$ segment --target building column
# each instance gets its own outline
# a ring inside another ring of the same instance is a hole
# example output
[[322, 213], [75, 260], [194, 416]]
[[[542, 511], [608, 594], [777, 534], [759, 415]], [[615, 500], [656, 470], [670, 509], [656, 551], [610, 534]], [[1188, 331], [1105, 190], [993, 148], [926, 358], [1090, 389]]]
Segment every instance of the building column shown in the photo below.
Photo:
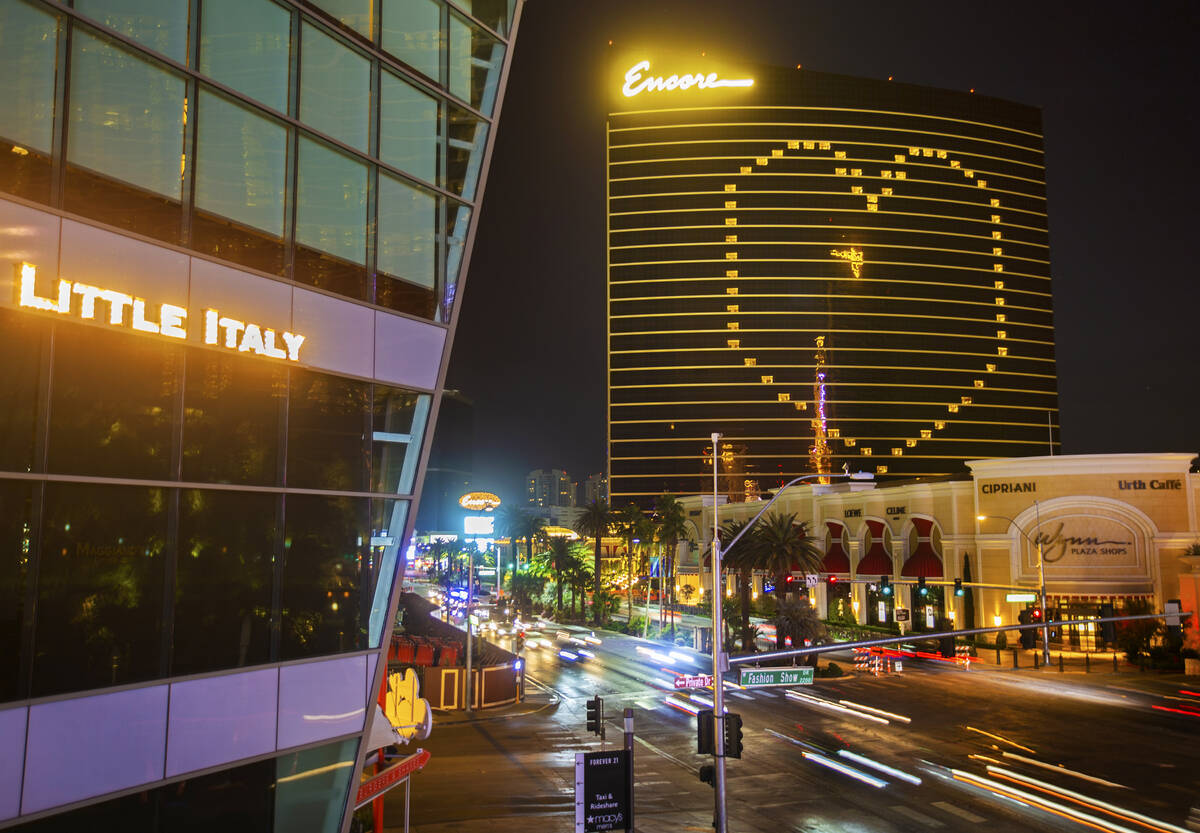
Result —
[[865, 625], [868, 621], [868, 591], [866, 583], [852, 583], [852, 607], [857, 607], [855, 614], [856, 621], [860, 625]]
[[823, 581], [818, 583], [815, 589], [816, 609], [818, 617], [822, 619], [826, 619], [828, 615], [828, 587], [826, 582]]

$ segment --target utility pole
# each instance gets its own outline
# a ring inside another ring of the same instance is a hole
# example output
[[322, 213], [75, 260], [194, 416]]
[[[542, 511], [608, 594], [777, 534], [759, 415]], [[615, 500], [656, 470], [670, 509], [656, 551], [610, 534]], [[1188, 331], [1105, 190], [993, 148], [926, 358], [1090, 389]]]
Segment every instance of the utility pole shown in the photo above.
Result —
[[1039, 577], [1043, 627], [1042, 631], [1043, 643], [1043, 663], [1048, 667], [1051, 661], [1049, 647], [1049, 612], [1047, 603], [1042, 536], [1040, 532], [1040, 509], [1039, 502], [1034, 500], [1035, 511], [1036, 549], [1038, 560]]
[[719, 536], [718, 499], [718, 447], [722, 434], [714, 432], [711, 436], [713, 447], [713, 520], [712, 565], [713, 584], [712, 591], [712, 639], [714, 742], [714, 826], [716, 833], [726, 833], [726, 798], [724, 680], [723, 674], [726, 658], [724, 651], [722, 614], [723, 588], [721, 576], [721, 552]]
[[473, 601], [473, 572], [474, 552], [468, 552], [468, 580], [466, 614], [466, 669], [465, 692], [466, 698], [465, 709], [469, 715], [472, 710], [472, 632], [471, 616]]

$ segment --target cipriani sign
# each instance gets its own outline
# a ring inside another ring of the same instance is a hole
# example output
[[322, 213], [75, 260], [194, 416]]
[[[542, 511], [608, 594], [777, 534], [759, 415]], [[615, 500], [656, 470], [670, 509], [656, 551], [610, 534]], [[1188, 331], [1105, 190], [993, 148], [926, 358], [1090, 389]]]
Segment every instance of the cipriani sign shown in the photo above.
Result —
[[[59, 280], [55, 297], [42, 297], [37, 294], [36, 283], [37, 274], [35, 265], [23, 263], [19, 266], [15, 302], [21, 307], [66, 315], [85, 320], [104, 321], [110, 325], [180, 340], [187, 339], [189, 310], [183, 307], [162, 302], [149, 309], [146, 300], [121, 292], [67, 280]], [[237, 351], [297, 362], [305, 336], [274, 329], [224, 316], [218, 310], [209, 308], [203, 314], [203, 343]]]
[[693, 89], [708, 89], [722, 87], [751, 87], [755, 83], [752, 78], [738, 79], [723, 79], [718, 77], [718, 73], [673, 74], [669, 76], [649, 76], [650, 63], [647, 59], [633, 65], [624, 75], [625, 82], [622, 88], [623, 96], [632, 97], [644, 92], [655, 92]]

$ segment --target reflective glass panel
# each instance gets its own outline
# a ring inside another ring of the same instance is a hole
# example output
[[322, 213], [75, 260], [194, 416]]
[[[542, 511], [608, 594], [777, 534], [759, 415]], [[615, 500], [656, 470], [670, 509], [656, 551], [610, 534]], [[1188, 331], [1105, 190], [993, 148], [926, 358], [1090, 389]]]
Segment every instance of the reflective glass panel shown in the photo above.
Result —
[[298, 247], [295, 280], [361, 299], [365, 288], [367, 165], [302, 135], [300, 139], [296, 235]]
[[170, 479], [171, 475], [171, 442], [181, 365], [179, 348], [129, 334], [72, 324], [60, 324], [56, 327], [47, 468], [54, 472], [132, 478]]
[[429, 183], [439, 184], [439, 103], [437, 99], [386, 71], [381, 73], [380, 159], [387, 163]]
[[373, 13], [374, 0], [314, 0], [315, 4], [339, 21], [368, 39], [372, 36], [371, 28]]
[[376, 384], [374, 393], [372, 447], [372, 491], [405, 494], [411, 493], [420, 450], [431, 404], [431, 396]]
[[512, 10], [510, 0], [459, 0], [458, 5], [467, 10], [476, 18], [500, 34], [506, 36]]
[[35, 421], [43, 385], [42, 374], [43, 355], [48, 348], [48, 322], [26, 312], [0, 310], [0, 355], [4, 355], [4, 361], [0, 363], [0, 470], [15, 471], [32, 471], [34, 460]]
[[362, 382], [293, 368], [291, 372], [291, 390], [288, 419], [287, 485], [291, 487], [353, 491], [365, 491], [368, 485], [367, 464], [368, 443], [366, 435], [370, 428], [370, 384]]
[[199, 63], [200, 71], [216, 80], [281, 112], [287, 110], [290, 12], [269, 0], [203, 0]]
[[341, 825], [345, 799], [349, 792], [349, 781], [355, 770], [355, 758], [358, 746], [357, 737], [337, 743], [293, 753], [276, 759], [276, 774], [274, 830], [292, 833], [336, 833]]
[[409, 504], [405, 501], [373, 500], [372, 505], [371, 534], [368, 566], [372, 585], [368, 643], [371, 648], [379, 647], [383, 633], [389, 600], [398, 561], [404, 549], [404, 534]]
[[5, 93], [0, 98], [0, 190], [47, 202], [49, 190], [51, 135], [53, 119], [57, 21], [56, 16], [21, 0], [0, 4], [0, 77], [6, 79]]
[[205, 490], [186, 490], [181, 493], [178, 558], [176, 576], [172, 676], [269, 662], [274, 554], [276, 541], [276, 496], [272, 494]]
[[313, 26], [306, 23], [303, 28], [300, 109], [301, 120], [319, 131], [363, 152], [368, 150], [369, 106], [370, 102], [370, 60]]
[[504, 45], [479, 27], [451, 12], [449, 19], [449, 70], [448, 87], [450, 91], [482, 112], [490, 115], [493, 107], [504, 55]]
[[441, 79], [441, 65], [442, 37], [441, 26], [442, 4], [435, 0], [383, 0], [382, 13], [382, 47], [402, 61], [435, 81]]
[[464, 205], [447, 201], [446, 237], [446, 276], [439, 321], [449, 322], [456, 296], [458, 278], [467, 234], [469, 230], [471, 209]]
[[180, 63], [187, 63], [188, 0], [75, 0], [75, 8], [85, 15], [134, 40], [151, 49], [155, 50]]
[[19, 657], [21, 653], [21, 630], [33, 533], [31, 526], [31, 493], [33, 483], [20, 481], [0, 480], [0, 703], [23, 697], [18, 684]]
[[436, 279], [438, 200], [434, 194], [381, 173], [379, 180], [377, 267], [380, 272], [432, 289]]
[[449, 130], [447, 168], [447, 187], [467, 200], [473, 200], [478, 181], [487, 139], [487, 124], [463, 109], [449, 105]]
[[334, 498], [288, 494], [285, 499], [285, 531], [282, 593], [280, 659], [292, 659], [362, 649], [367, 642], [365, 610], [369, 608], [369, 590], [363, 579], [369, 531], [369, 500], [360, 498]]
[[199, 100], [195, 198], [196, 207], [280, 237], [284, 231], [284, 193], [287, 129], [281, 124], [263, 117], [248, 108], [206, 91], [201, 91]]
[[167, 490], [117, 486], [46, 483], [37, 592], [37, 619], [33, 673], [33, 697], [140, 681], [159, 676], [162, 635], [163, 575], [167, 528]]
[[214, 351], [192, 350], [187, 358], [184, 410], [182, 476], [185, 481], [272, 485], [278, 481], [280, 408], [287, 394], [287, 370], [281, 365]]

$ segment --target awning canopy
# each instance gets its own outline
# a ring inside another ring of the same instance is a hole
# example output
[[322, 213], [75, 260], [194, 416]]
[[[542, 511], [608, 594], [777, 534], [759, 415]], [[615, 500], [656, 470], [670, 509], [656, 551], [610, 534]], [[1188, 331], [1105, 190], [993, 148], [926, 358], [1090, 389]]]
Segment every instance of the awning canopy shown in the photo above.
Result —
[[871, 545], [859, 563], [856, 571], [858, 575], [893, 575], [892, 561], [884, 546], [884, 533], [885, 525], [880, 521], [868, 520], [866, 523], [871, 536]]
[[917, 578], [940, 578], [944, 575], [941, 560], [932, 547], [931, 538], [933, 524], [932, 520], [921, 518], [913, 518], [912, 521], [917, 533], [917, 543], [916, 548], [904, 564], [901, 571], [901, 576]]
[[833, 573], [849, 573], [850, 569], [849, 558], [842, 545], [844, 527], [841, 523], [827, 520], [826, 524], [830, 535], [830, 543], [823, 560], [823, 571]]

